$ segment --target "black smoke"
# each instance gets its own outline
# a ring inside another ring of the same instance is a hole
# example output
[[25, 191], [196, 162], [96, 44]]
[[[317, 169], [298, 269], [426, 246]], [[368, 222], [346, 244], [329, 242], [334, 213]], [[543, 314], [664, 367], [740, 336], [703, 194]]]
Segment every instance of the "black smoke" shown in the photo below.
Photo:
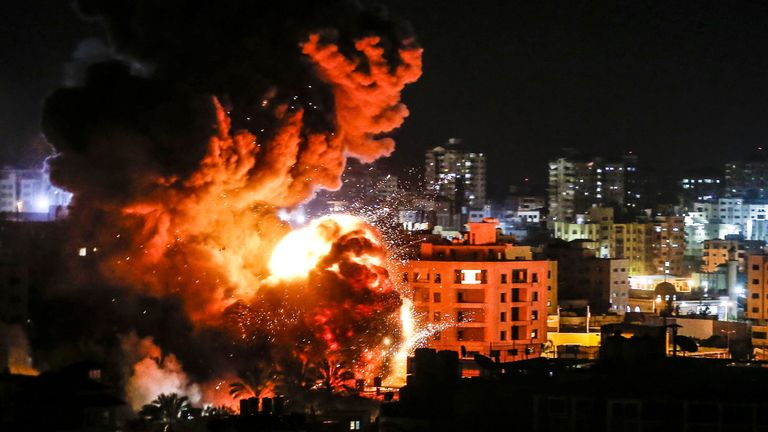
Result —
[[[221, 100], [231, 117], [234, 130], [246, 129], [268, 146], [277, 126], [273, 106], [282, 104], [305, 112], [302, 134], [334, 130], [334, 98], [328, 85], [316, 75], [314, 67], [301, 52], [300, 45], [312, 31], [337, 45], [346, 56], [366, 61], [354, 48], [354, 39], [377, 34], [393, 69], [398, 64], [397, 50], [413, 42], [408, 26], [390, 19], [385, 10], [354, 1], [142, 0], [80, 0], [76, 8], [85, 19], [102, 22], [111, 43], [112, 58], [89, 66], [75, 86], [58, 89], [46, 100], [43, 112], [43, 131], [58, 153], [50, 161], [52, 182], [76, 194], [69, 222], [72, 228], [69, 248], [83, 245], [98, 247], [104, 256], [115, 238], [126, 233], [117, 230], [119, 210], [135, 199], [153, 193], [159, 179], [187, 178], [198, 167], [216, 127], [212, 95]], [[115, 281], [99, 280], [98, 262], [93, 262], [87, 278], [72, 273], [61, 275], [71, 287], [38, 308], [36, 342], [46, 344], [51, 357], [57, 356], [56, 343], [66, 344], [70, 353], [78, 346], [101, 347], [87, 350], [90, 355], [109, 357], [118, 343], [116, 335], [134, 331], [141, 336], [152, 336], [162, 348], [174, 352], [194, 379], [207, 380], [234, 363], [244, 365], [260, 358], [268, 360], [272, 340], [266, 335], [246, 344], [213, 326], [202, 326], [190, 320], [178, 298], [170, 296], [159, 298], [115, 285]], [[389, 296], [386, 309], [391, 310], [398, 304], [396, 296]], [[263, 301], [282, 301], [265, 291]], [[42, 331], [47, 325], [67, 332]], [[77, 273], [83, 270], [71, 265], [68, 271]], [[238, 315], [236, 304], [227, 314]]]

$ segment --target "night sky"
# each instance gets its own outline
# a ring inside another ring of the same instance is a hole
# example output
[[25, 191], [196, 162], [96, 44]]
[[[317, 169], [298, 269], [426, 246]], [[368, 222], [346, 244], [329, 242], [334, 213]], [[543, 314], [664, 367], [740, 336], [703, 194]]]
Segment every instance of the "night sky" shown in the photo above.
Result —
[[[396, 136], [399, 146], [393, 160], [406, 164], [421, 163], [423, 150], [456, 135], [489, 155], [489, 189], [496, 194], [528, 176], [534, 184], [543, 184], [547, 159], [556, 156], [562, 146], [609, 156], [633, 149], [645, 164], [664, 170], [720, 166], [725, 160], [745, 158], [768, 138], [768, 2], [639, 2], [560, 2], [384, 0], [393, 16], [410, 21], [426, 53], [423, 79], [406, 89], [404, 97], [412, 115]], [[40, 154], [39, 125], [42, 98], [61, 83], [64, 64], [85, 37], [104, 37], [100, 26], [80, 20], [65, 1], [29, 0], [1, 3], [0, 16], [0, 158], [4, 163], [27, 164]]]

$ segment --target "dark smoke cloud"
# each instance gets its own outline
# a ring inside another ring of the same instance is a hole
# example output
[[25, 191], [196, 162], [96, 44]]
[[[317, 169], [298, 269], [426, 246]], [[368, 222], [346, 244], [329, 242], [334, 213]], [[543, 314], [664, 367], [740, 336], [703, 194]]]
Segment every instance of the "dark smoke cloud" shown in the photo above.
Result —
[[[280, 153], [278, 135], [298, 123], [298, 154], [288, 175], [309, 182], [305, 167], [326, 168], [334, 179], [290, 186], [298, 198], [251, 204], [221, 216], [220, 223], [242, 222], [249, 232], [259, 232], [268, 247], [283, 230], [274, 214], [274, 205], [296, 204], [316, 187], [333, 187], [342, 169], [346, 150], [369, 161], [388, 153], [387, 146], [377, 147], [375, 138], [399, 125], [408, 112], [399, 102], [399, 91], [420, 74], [420, 52], [410, 51], [411, 70], [401, 71], [402, 49], [413, 49], [415, 43], [407, 26], [389, 19], [383, 9], [366, 8], [356, 1], [120, 0], [81, 0], [76, 5], [85, 18], [102, 21], [112, 44], [113, 59], [90, 66], [77, 86], [59, 89], [46, 100], [43, 116], [43, 132], [59, 153], [50, 161], [52, 181], [76, 194], [71, 216], [79, 244], [98, 246], [105, 262], [120, 254], [122, 264], [138, 262], [153, 238], [174, 238], [177, 221], [190, 221], [194, 213], [207, 211], [211, 190], [209, 177], [196, 174], [204, 158], [210, 157], [212, 135], [230, 151], [245, 142], [257, 144], [260, 159], [246, 169], [242, 190], [265, 177], [261, 174]], [[103, 342], [110, 331], [152, 336], [159, 345], [174, 352], [195, 379], [207, 379], [224, 370], [242, 369], [259, 357], [265, 362], [279, 362], [278, 358], [295, 358], [296, 345], [323, 351], [328, 345], [311, 346], [319, 337], [316, 322], [286, 321], [287, 311], [304, 316], [318, 316], [310, 305], [332, 315], [334, 339], [349, 345], [356, 357], [368, 342], [384, 333], [397, 337], [397, 326], [383, 319], [374, 323], [364, 319], [390, 316], [401, 303], [390, 287], [379, 293], [366, 291], [365, 285], [386, 271], [359, 265], [352, 257], [377, 251], [366, 239], [348, 235], [336, 244], [325, 264], [338, 263], [340, 273], [315, 272], [308, 283], [318, 290], [296, 301], [299, 290], [280, 285], [264, 289], [252, 301], [235, 303], [213, 321], [200, 324], [188, 311], [190, 300], [201, 311], [213, 294], [230, 295], [219, 283], [226, 271], [210, 268], [211, 256], [230, 247], [209, 236], [201, 222], [190, 237], [205, 248], [178, 241], [166, 251], [162, 241], [158, 267], [128, 267], [143, 288], [156, 278], [161, 293], [131, 289], [117, 295], [111, 291], [122, 279], [88, 285], [97, 292], [87, 310], [95, 312], [109, 301], [108, 315], [83, 314], [84, 329], [96, 325]], [[317, 58], [334, 61], [333, 52], [323, 52], [326, 42], [336, 45], [345, 58], [357, 61], [360, 72], [379, 71], [383, 64], [369, 64], [375, 46], [383, 48], [384, 67], [398, 77], [388, 89], [349, 80], [338, 88], [332, 86], [347, 77], [325, 64], [320, 73]], [[336, 109], [340, 99], [347, 118], [360, 114], [376, 119], [372, 125], [346, 127], [347, 139], [363, 138], [357, 151], [333, 134], [342, 128]], [[352, 95], [362, 87], [364, 96], [385, 99], [382, 105], [359, 103]], [[357, 39], [377, 35], [379, 43], [355, 46]], [[310, 34], [318, 34], [321, 41], [301, 52]], [[225, 119], [213, 100], [220, 100], [231, 121]], [[130, 206], [136, 219], [127, 221], [125, 211]]]

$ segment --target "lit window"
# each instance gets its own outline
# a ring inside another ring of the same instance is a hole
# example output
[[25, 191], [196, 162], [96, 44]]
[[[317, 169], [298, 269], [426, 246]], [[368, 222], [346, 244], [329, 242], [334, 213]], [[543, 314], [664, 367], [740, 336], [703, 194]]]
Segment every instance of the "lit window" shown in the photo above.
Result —
[[83, 247], [81, 247], [80, 249], [79, 247], [79, 251], [78, 255], [82, 257], [87, 255], [87, 248]]

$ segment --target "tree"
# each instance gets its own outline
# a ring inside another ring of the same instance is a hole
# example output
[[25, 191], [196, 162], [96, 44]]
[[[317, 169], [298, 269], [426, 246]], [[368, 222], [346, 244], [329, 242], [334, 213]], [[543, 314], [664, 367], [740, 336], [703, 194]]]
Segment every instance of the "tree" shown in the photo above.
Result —
[[273, 371], [258, 364], [256, 364], [250, 369], [242, 371], [238, 374], [240, 381], [230, 383], [229, 393], [233, 398], [238, 399], [254, 397], [259, 398], [269, 387], [274, 377]]
[[190, 408], [190, 404], [187, 396], [181, 396], [176, 393], [167, 394], [161, 393], [156, 399], [152, 401], [150, 405], [156, 407], [162, 416], [162, 421], [167, 425], [165, 431], [171, 431], [174, 424], [187, 413]]
[[349, 385], [348, 383], [355, 378], [353, 373], [342, 365], [328, 359], [324, 359], [318, 366], [318, 372], [320, 373], [321, 379], [319, 385], [320, 388], [337, 393], [349, 393], [354, 390], [354, 386]]

